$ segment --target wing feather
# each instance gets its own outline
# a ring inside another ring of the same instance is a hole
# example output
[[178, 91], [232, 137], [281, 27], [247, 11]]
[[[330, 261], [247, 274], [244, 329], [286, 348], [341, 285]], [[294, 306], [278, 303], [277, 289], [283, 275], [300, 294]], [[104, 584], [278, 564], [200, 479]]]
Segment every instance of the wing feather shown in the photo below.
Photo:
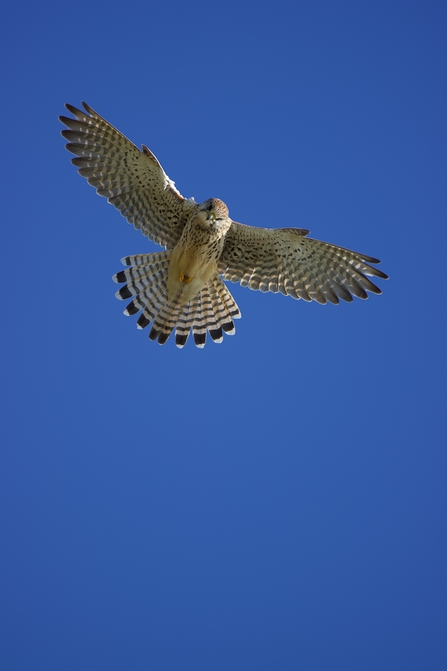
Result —
[[266, 229], [249, 226], [233, 222], [226, 238], [218, 269], [225, 280], [236, 282], [255, 290], [278, 292], [309, 301], [339, 303], [339, 299], [349, 302], [353, 300], [353, 295], [366, 300], [369, 292], [381, 294], [381, 290], [368, 278], [372, 276], [387, 279], [387, 275], [371, 265], [380, 262], [375, 258], [328, 243], [306, 237], [309, 231], [302, 229]]
[[65, 148], [76, 156], [72, 161], [79, 173], [96, 189], [98, 194], [108, 199], [135, 228], [141, 229], [142, 233], [162, 246], [172, 249], [177, 244], [193, 202], [185, 199], [175, 187], [152, 152], [144, 144], [142, 152], [129, 140], [84, 102], [84, 112], [67, 103], [66, 107], [75, 118], [63, 116], [58, 118], [68, 128], [61, 133], [68, 142]]

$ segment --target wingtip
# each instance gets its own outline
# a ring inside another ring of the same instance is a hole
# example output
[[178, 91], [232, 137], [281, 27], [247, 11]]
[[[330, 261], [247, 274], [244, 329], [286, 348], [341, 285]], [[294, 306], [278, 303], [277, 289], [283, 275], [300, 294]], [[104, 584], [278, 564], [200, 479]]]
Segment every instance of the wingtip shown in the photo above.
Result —
[[[378, 259], [374, 257], [370, 257], [365, 255], [366, 256], [362, 256], [362, 258], [365, 262], [376, 265], [381, 264], [381, 260]], [[374, 268], [374, 274], [376, 277], [380, 277], [382, 279], [389, 279], [389, 276], [379, 269], [378, 268]]]
[[84, 101], [81, 102], [81, 103], [85, 111], [90, 114], [95, 114], [94, 110]]
[[379, 269], [375, 267], [370, 266], [371, 273], [367, 273], [365, 274], [369, 274], [372, 276], [380, 278], [385, 280], [389, 279], [389, 276]]

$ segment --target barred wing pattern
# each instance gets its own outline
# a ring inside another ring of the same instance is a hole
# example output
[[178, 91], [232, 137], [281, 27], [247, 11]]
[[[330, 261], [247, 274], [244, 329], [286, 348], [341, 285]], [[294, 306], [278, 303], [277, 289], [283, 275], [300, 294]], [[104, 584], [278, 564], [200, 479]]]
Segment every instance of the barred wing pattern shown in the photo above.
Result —
[[340, 299], [351, 302], [354, 296], [364, 299], [368, 297], [366, 291], [378, 294], [383, 292], [366, 277], [375, 276], [387, 280], [387, 275], [369, 264], [380, 263], [375, 258], [327, 243], [305, 237], [310, 232], [304, 229], [266, 229], [249, 226], [233, 222], [230, 230], [227, 235], [223, 252], [220, 261], [219, 270], [226, 280], [237, 282], [254, 290], [278, 292], [308, 301], [314, 300], [323, 304], [327, 302], [338, 304]]
[[[126, 268], [113, 277], [116, 282], [123, 285], [115, 295], [121, 300], [131, 299], [123, 312], [127, 315], [139, 314], [136, 325], [143, 329], [152, 324], [148, 337], [163, 344], [174, 330], [176, 346], [182, 348], [191, 334], [197, 347], [204, 347], [208, 334], [214, 342], [222, 342], [224, 333], [231, 335], [235, 333], [234, 320], [241, 317], [239, 309], [222, 278], [256, 290], [278, 292], [308, 301], [338, 303], [342, 300], [352, 301], [354, 295], [365, 300], [367, 292], [382, 293], [368, 277], [388, 278], [385, 274], [373, 266], [380, 262], [375, 258], [307, 237], [309, 231], [295, 228], [265, 229], [240, 224], [229, 219], [226, 205], [218, 199], [210, 199], [198, 205], [191, 199], [187, 200], [179, 193], [152, 152], [143, 145], [142, 151], [84, 102], [84, 112], [67, 103], [67, 108], [74, 118], [63, 116], [59, 119], [68, 128], [61, 133], [68, 142], [66, 149], [76, 156], [72, 162], [100, 195], [107, 198], [134, 227], [163, 247], [167, 251], [124, 257], [123, 262]], [[189, 303], [181, 300], [185, 285], [190, 282], [189, 265], [200, 279], [206, 270], [201, 288], [187, 294]], [[203, 212], [210, 221], [209, 240], [203, 233]], [[211, 233], [215, 225], [220, 226], [221, 234]]]
[[67, 103], [66, 108], [74, 115], [74, 119], [61, 115], [60, 120], [69, 129], [61, 132], [68, 141], [66, 149], [77, 156], [71, 161], [78, 169], [79, 174], [86, 178], [100, 196], [106, 197], [136, 229], [141, 229], [142, 233], [160, 245], [170, 249], [174, 248], [179, 239], [191, 207], [195, 206], [194, 202], [185, 199], [177, 190], [152, 152], [144, 144], [141, 152], [135, 145], [85, 103], [83, 102], [84, 112]]

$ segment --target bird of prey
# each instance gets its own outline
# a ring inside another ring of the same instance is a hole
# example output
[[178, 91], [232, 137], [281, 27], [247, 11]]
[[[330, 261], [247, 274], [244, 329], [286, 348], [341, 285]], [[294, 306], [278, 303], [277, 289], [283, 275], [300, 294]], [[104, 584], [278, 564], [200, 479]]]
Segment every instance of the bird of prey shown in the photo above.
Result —
[[124, 312], [127, 316], [140, 312], [136, 325], [142, 329], [153, 323], [148, 338], [164, 344], [174, 329], [176, 346], [183, 348], [191, 331], [197, 348], [204, 347], [207, 333], [214, 342], [222, 342], [224, 333], [231, 335], [235, 333], [234, 320], [241, 317], [240, 310], [223, 280], [237, 282], [254, 290], [277, 292], [307, 301], [338, 304], [340, 299], [351, 302], [354, 295], [365, 300], [368, 292], [380, 294], [381, 290], [367, 278], [371, 276], [387, 279], [386, 275], [371, 264], [380, 263], [375, 258], [308, 237], [309, 230], [297, 228], [266, 229], [237, 223], [230, 218], [227, 206], [218, 198], [211, 198], [199, 204], [182, 196], [168, 177], [154, 154], [144, 145], [141, 150], [86, 104], [82, 102], [85, 112], [66, 104], [73, 117], [60, 116], [60, 120], [68, 129], [61, 132], [67, 142], [66, 149], [77, 157], [71, 161], [100, 195], [106, 197], [136, 229], [163, 247], [165, 251], [123, 257], [122, 262], [127, 268], [113, 276], [115, 282], [123, 284], [116, 294], [119, 299], [131, 299]]

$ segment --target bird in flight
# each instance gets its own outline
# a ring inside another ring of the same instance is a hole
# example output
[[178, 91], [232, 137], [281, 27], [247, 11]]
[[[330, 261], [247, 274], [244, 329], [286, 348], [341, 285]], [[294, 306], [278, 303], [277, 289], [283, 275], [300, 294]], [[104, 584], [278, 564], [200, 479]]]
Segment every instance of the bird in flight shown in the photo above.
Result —
[[121, 260], [126, 269], [113, 276], [114, 281], [123, 285], [115, 294], [121, 300], [131, 299], [124, 311], [127, 316], [140, 313], [136, 325], [142, 329], [152, 324], [148, 337], [164, 345], [174, 329], [176, 346], [183, 348], [191, 331], [196, 347], [203, 348], [208, 333], [214, 342], [222, 342], [224, 333], [231, 335], [235, 333], [234, 320], [241, 317], [240, 310], [223, 280], [237, 282], [254, 290], [277, 292], [307, 301], [338, 304], [340, 299], [351, 302], [355, 296], [366, 300], [368, 291], [380, 295], [380, 290], [368, 277], [388, 278], [376, 266], [378, 259], [334, 245], [307, 237], [309, 230], [297, 228], [268, 229], [245, 225], [233, 221], [224, 202], [216, 198], [211, 198], [199, 204], [181, 195], [152, 152], [144, 144], [141, 150], [84, 102], [84, 112], [69, 104], [65, 107], [74, 117], [59, 116], [60, 121], [68, 128], [61, 133], [67, 141], [66, 149], [76, 156], [72, 162], [100, 195], [106, 197], [136, 229], [163, 247], [165, 251], [127, 256]]

